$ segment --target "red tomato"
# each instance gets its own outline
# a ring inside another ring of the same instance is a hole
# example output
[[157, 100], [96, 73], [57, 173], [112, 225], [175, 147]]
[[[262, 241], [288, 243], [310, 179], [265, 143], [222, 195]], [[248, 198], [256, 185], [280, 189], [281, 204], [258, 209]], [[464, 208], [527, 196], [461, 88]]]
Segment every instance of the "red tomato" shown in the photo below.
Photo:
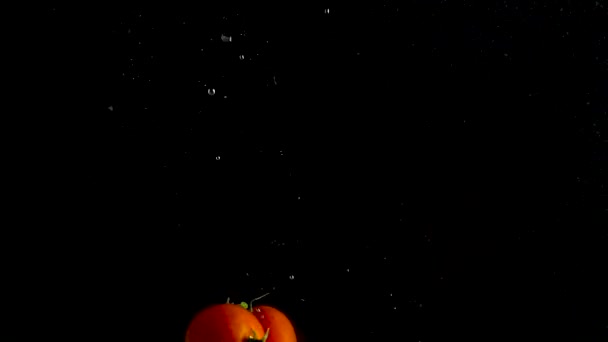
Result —
[[262, 325], [265, 332], [269, 328], [269, 335], [266, 342], [297, 342], [296, 334], [293, 326], [288, 318], [280, 311], [274, 308], [267, 306], [255, 306], [253, 309], [253, 313]]
[[244, 342], [251, 338], [262, 339], [265, 333], [263, 326], [253, 314], [239, 305], [231, 304], [221, 304], [219, 305], [214, 305], [203, 310], [196, 315], [191, 322], [186, 333], [185, 342]]

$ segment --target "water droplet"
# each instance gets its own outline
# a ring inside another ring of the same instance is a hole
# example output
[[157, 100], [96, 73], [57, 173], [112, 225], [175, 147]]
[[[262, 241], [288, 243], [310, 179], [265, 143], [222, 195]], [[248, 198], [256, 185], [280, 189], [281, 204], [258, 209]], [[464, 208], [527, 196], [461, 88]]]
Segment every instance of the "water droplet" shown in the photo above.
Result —
[[245, 56], [241, 54], [239, 57], [240, 60], [244, 60]]
[[227, 36], [223, 34], [221, 34], [221, 40], [224, 42], [231, 42], [232, 40], [231, 36]]
[[391, 293], [388, 295], [392, 297], [394, 295]]
[[324, 11], [325, 14], [329, 14], [330, 11], [329, 8], [326, 8]]
[[109, 111], [113, 111], [114, 110], [113, 106], [109, 106], [108, 109]]
[[220, 156], [216, 156], [215, 160], [216, 158], [216, 160], [220, 160]]
[[262, 313], [261, 318], [262, 319], [266, 318], [265, 317]]
[[211, 96], [215, 95], [215, 89], [211, 88], [208, 89], [208, 94]]
[[395, 306], [394, 309], [395, 310], [398, 308]]
[[257, 313], [258, 312], [261, 312], [260, 308], [256, 308]]
[[347, 268], [346, 271], [347, 273], [351, 271]]
[[289, 278], [290, 280], [294, 280], [295, 276], [294, 275], [290, 275]]

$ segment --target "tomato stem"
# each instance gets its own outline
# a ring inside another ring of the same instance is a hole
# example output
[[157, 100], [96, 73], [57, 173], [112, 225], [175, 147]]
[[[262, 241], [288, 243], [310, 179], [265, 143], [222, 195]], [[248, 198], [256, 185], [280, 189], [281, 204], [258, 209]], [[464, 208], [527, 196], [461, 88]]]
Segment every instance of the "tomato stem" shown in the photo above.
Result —
[[267, 293], [259, 297], [252, 299], [250, 302], [249, 308], [252, 313], [253, 311], [253, 301], [259, 300], [260, 299], [270, 294], [271, 293]]
[[257, 339], [257, 335], [256, 335], [254, 330], [253, 332], [254, 337], [250, 337], [246, 340], [249, 342], [266, 342], [269, 336], [269, 328], [267, 328], [265, 335], [261, 338], [263, 339]]
[[266, 342], [267, 338], [268, 340], [269, 334], [269, 328], [267, 328], [266, 332], [263, 338], [262, 337], [262, 342]]

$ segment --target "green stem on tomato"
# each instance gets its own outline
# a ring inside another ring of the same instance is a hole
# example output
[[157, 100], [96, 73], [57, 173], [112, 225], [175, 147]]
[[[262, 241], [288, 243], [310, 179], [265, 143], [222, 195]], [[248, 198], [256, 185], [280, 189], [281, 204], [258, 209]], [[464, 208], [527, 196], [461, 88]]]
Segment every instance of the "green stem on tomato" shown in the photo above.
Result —
[[261, 338], [263, 339], [257, 339], [257, 333], [256, 335], [254, 330], [253, 332], [254, 337], [249, 337], [247, 340], [247, 342], [266, 342], [269, 336], [269, 328], [267, 328], [265, 335]]
[[[252, 313], [253, 311], [253, 301], [259, 300], [260, 299], [270, 294], [271, 293], [267, 293], [259, 297], [255, 298], [250, 301], [249, 309]], [[245, 306], [242, 306], [246, 308], [247, 308], [245, 302]], [[242, 303], [241, 305], [243, 305]]]

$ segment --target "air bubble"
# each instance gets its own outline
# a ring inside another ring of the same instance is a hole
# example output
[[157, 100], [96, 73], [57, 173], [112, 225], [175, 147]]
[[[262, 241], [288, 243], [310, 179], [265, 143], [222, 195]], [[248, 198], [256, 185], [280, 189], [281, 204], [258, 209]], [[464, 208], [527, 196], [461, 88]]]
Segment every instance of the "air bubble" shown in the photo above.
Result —
[[216, 156], [216, 158], [215, 159], [219, 161], [220, 160], [220, 156]]
[[244, 60], [245, 56], [244, 55], [240, 55], [239, 58], [240, 60]]
[[329, 8], [326, 8], [324, 11], [325, 14], [329, 14], [330, 11]]
[[295, 276], [294, 275], [290, 275], [289, 278], [290, 280], [294, 280]]
[[208, 95], [212, 96], [215, 95], [215, 89], [211, 88], [209, 89], [208, 90]]

